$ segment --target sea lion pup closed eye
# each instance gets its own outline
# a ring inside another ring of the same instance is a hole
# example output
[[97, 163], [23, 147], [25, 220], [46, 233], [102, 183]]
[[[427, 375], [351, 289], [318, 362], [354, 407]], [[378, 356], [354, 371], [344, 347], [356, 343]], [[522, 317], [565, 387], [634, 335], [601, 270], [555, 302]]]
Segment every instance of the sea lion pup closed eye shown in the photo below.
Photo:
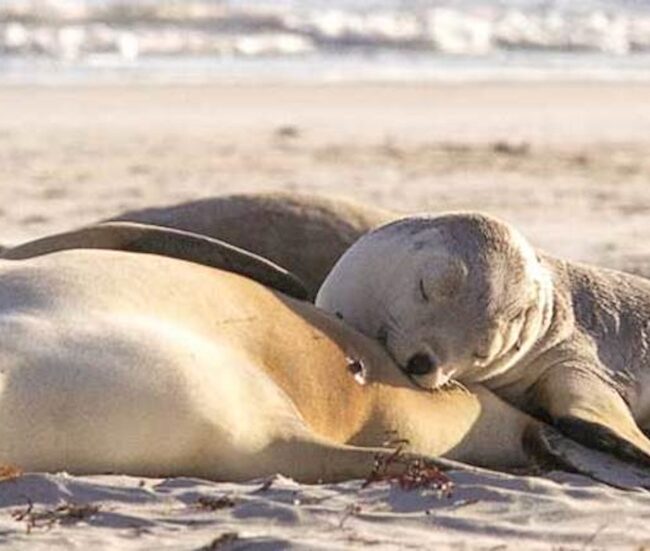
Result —
[[646, 464], [650, 463], [650, 442], [639, 428], [650, 429], [650, 282], [632, 275], [564, 261], [540, 254], [510, 225], [480, 213], [409, 217], [383, 227], [361, 238], [338, 262], [318, 293], [316, 304], [339, 315], [359, 330], [382, 341], [404, 372], [423, 387], [437, 388], [451, 378], [470, 383], [480, 382], [516, 406], [556, 423], [565, 433], [582, 442]]
[[241, 480], [280, 472], [305, 482], [328, 481], [367, 476], [378, 454], [389, 455], [381, 446], [389, 432], [409, 441], [411, 453], [443, 456], [492, 467], [525, 466], [532, 461], [524, 443], [544, 444], [542, 425], [498, 399], [486, 389], [456, 390], [431, 394], [414, 387], [379, 345], [308, 303], [294, 300], [238, 275], [166, 257], [102, 250], [73, 250], [17, 261], [0, 261], [0, 462], [17, 464], [24, 469], [81, 473], [115, 472], [155, 476], [189, 475], [224, 480]]

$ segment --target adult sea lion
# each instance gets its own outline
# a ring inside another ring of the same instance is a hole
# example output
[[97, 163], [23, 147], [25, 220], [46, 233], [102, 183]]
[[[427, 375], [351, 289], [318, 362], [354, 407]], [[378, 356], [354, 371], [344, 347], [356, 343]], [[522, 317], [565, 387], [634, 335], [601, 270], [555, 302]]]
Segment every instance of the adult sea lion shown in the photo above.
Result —
[[397, 217], [396, 213], [347, 200], [318, 195], [282, 192], [267, 192], [226, 195], [172, 206], [152, 208], [124, 213], [109, 221], [45, 237], [19, 245], [0, 253], [3, 258], [20, 259], [73, 248], [102, 248], [164, 255], [235, 271], [297, 297], [313, 300], [320, 285], [337, 259], [362, 234]]
[[510, 467], [530, 465], [532, 450], [545, 448], [543, 425], [506, 404], [485, 389], [424, 392], [408, 380], [379, 345], [306, 302], [294, 300], [239, 275], [167, 257], [105, 250], [71, 250], [19, 261], [0, 260], [0, 463], [14, 463], [25, 469], [82, 473], [118, 472], [146, 476], [190, 475], [225, 480], [239, 480], [280, 472], [306, 483], [367, 476], [377, 456], [391, 453], [381, 446], [389, 430], [408, 441], [410, 452], [431, 456], [439, 455], [485, 466]]
[[344, 254], [325, 281], [317, 297], [317, 305], [338, 314], [362, 332], [381, 340], [404, 372], [423, 387], [438, 388], [452, 377], [468, 383], [481, 383], [521, 409], [554, 422], [566, 434], [587, 445], [613, 452], [619, 456], [650, 464], [650, 442], [643, 432], [650, 429], [650, 281], [633, 275], [561, 260], [538, 252], [511, 225], [482, 214], [462, 213], [437, 216], [414, 216], [394, 222], [364, 236]]

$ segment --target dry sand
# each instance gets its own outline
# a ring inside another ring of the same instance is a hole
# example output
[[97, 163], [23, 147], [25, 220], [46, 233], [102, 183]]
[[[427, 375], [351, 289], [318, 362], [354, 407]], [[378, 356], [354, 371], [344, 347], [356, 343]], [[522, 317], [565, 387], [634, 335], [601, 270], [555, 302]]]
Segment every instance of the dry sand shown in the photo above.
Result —
[[497, 474], [476, 475], [458, 472], [455, 476], [458, 487], [451, 497], [438, 497], [434, 492], [404, 491], [381, 482], [362, 490], [360, 480], [330, 485], [301, 485], [283, 477], [238, 484], [213, 482], [184, 478], [162, 480], [117, 476], [72, 477], [65, 475], [28, 475], [16, 481], [0, 483], [0, 544], [11, 545], [11, 549], [48, 551], [53, 548], [143, 550], [163, 549], [178, 550], [239, 549], [273, 551], [287, 549], [343, 551], [349, 549], [398, 550], [410, 549], [443, 550], [483, 549], [496, 551], [519, 550], [588, 551], [611, 549], [645, 550], [650, 540], [647, 527], [650, 520], [650, 494], [631, 494], [594, 484], [587, 478], [556, 472], [544, 479]]
[[[0, 243], [8, 244], [87, 223], [135, 207], [172, 203], [227, 192], [276, 188], [334, 193], [405, 211], [483, 209], [517, 223], [532, 240], [554, 253], [650, 273], [650, 218], [650, 84], [505, 84], [379, 86], [375, 85], [306, 86], [293, 85], [177, 87], [0, 88]], [[79, 548], [182, 549], [210, 548], [324, 549], [356, 547], [446, 549], [640, 549], [650, 544], [650, 494], [622, 493], [577, 476], [558, 474], [545, 479], [486, 474], [477, 478], [457, 472], [458, 491], [451, 500], [379, 486], [360, 492], [358, 482], [327, 486], [303, 486], [282, 479], [266, 492], [256, 492], [260, 484], [219, 484], [183, 479], [160, 481], [111, 476], [93, 478], [35, 475], [0, 483], [0, 543], [26, 549], [60, 546]], [[199, 496], [230, 497], [234, 502], [211, 512], [195, 505]], [[30, 499], [37, 517], [23, 514]], [[92, 505], [78, 510], [66, 508], [71, 502]]]

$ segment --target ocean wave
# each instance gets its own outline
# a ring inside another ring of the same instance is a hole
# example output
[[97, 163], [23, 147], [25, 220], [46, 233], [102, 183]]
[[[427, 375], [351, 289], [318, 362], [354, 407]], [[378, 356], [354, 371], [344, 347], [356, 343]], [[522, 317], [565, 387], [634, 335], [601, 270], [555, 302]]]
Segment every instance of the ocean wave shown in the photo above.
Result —
[[234, 6], [222, 3], [194, 1], [182, 2], [84, 2], [46, 3], [47, 8], [31, 9], [32, 3], [18, 0], [8, 0], [0, 6], [0, 54], [48, 56], [63, 59], [77, 59], [96, 54], [109, 53], [127, 60], [145, 56], [174, 55], [243, 56], [292, 56], [323, 51], [342, 52], [381, 49], [467, 55], [486, 55], [500, 51], [525, 50], [608, 53], [622, 56], [633, 53], [650, 51], [650, 12], [644, 11], [593, 9], [580, 11], [552, 8], [525, 9], [512, 6], [499, 7], [465, 4], [460, 7], [424, 7], [419, 3], [408, 9], [389, 9], [385, 7], [361, 10], [282, 4], [276, 7]]

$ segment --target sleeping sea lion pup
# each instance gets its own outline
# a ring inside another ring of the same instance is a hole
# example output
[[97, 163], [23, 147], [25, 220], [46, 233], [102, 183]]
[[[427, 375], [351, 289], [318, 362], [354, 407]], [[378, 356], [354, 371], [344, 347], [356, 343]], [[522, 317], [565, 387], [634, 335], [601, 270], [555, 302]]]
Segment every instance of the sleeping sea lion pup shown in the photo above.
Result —
[[224, 480], [242, 480], [279, 472], [305, 482], [328, 481], [367, 476], [378, 454], [386, 457], [391, 451], [380, 447], [390, 430], [409, 441], [411, 453], [440, 456], [498, 468], [530, 465], [531, 452], [544, 442], [543, 425], [501, 401], [486, 389], [448, 391], [431, 394], [415, 387], [399, 370], [381, 346], [308, 303], [295, 300], [236, 274], [161, 256], [102, 250], [73, 250], [17, 261], [0, 261], [0, 462], [20, 465], [23, 469], [83, 473], [117, 472], [145, 476], [196, 476]]
[[422, 387], [438, 388], [451, 378], [470, 383], [482, 383], [519, 408], [553, 421], [562, 431], [585, 444], [650, 464], [650, 442], [640, 428], [650, 430], [650, 282], [635, 276], [560, 260], [536, 252], [523, 236], [510, 225], [485, 215], [472, 213], [410, 217], [382, 227], [361, 238], [343, 255], [322, 286], [316, 304], [342, 317], [359, 330], [383, 342], [400, 367]]

